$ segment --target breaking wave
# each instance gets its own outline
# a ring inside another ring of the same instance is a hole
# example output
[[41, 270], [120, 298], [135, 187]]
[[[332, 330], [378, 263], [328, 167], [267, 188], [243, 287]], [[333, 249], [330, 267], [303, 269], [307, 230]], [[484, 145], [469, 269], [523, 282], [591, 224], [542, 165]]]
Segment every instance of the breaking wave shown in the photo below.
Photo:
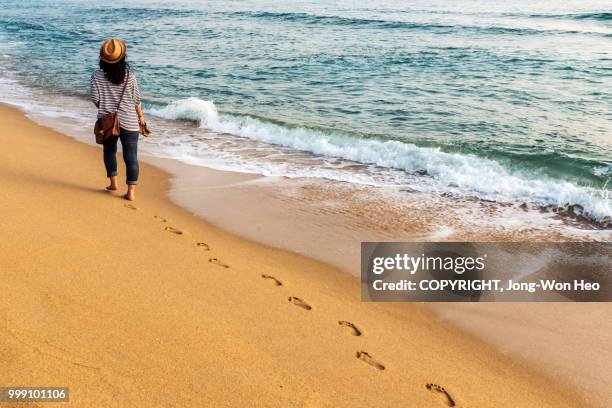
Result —
[[[179, 100], [165, 106], [149, 109], [150, 113], [159, 117], [172, 120], [190, 120], [199, 123], [200, 127], [216, 132], [223, 133], [311, 153], [320, 156], [344, 159], [365, 164], [404, 171], [411, 174], [422, 174], [434, 179], [437, 191], [456, 193], [499, 202], [526, 203], [547, 207], [565, 208], [606, 226], [612, 218], [611, 198], [608, 190], [578, 185], [568, 181], [557, 180], [532, 172], [509, 169], [497, 161], [468, 154], [447, 153], [436, 148], [419, 146], [394, 140], [364, 139], [330, 131], [288, 126], [272, 123], [253, 117], [220, 113], [213, 102], [192, 97], [187, 99]], [[319, 176], [320, 172], [309, 174], [306, 169], [303, 177]]]

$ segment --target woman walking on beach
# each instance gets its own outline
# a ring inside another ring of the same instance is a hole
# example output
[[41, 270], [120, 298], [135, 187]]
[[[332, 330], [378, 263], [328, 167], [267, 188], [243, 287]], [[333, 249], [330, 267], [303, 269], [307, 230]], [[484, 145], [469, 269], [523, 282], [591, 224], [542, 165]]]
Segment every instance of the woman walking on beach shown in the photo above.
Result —
[[120, 125], [120, 136], [111, 136], [103, 142], [103, 154], [106, 171], [110, 182], [106, 189], [110, 191], [118, 190], [117, 179], [117, 162], [116, 158], [117, 146], [117, 140], [121, 140], [124, 161], [126, 166], [126, 176], [127, 192], [123, 197], [129, 200], [135, 200], [135, 189], [139, 174], [139, 166], [137, 158], [137, 149], [140, 127], [144, 126], [145, 122], [140, 103], [140, 94], [135, 74], [130, 69], [126, 59], [127, 48], [124, 41], [116, 39], [107, 39], [100, 48], [99, 68], [92, 73], [90, 84], [90, 96], [92, 101], [98, 109], [98, 119], [110, 113], [117, 112]]

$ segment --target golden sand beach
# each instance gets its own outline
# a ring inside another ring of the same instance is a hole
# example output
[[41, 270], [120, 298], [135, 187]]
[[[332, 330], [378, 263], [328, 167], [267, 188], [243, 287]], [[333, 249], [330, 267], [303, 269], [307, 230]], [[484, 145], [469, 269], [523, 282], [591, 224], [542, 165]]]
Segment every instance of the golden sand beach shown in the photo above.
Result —
[[[0, 385], [70, 387], [69, 407], [194, 407], [249, 406], [272, 407], [583, 407], [589, 405], [573, 392], [440, 321], [422, 305], [361, 303], [358, 279], [319, 262], [229, 235], [167, 201], [168, 174], [141, 163], [142, 181], [136, 202], [131, 203], [102, 190], [105, 182], [100, 150], [33, 123], [17, 110], [3, 105], [0, 109], [0, 177], [2, 189], [0, 204], [0, 281], [3, 289], [0, 299]], [[49, 407], [55, 404], [28, 404]]]

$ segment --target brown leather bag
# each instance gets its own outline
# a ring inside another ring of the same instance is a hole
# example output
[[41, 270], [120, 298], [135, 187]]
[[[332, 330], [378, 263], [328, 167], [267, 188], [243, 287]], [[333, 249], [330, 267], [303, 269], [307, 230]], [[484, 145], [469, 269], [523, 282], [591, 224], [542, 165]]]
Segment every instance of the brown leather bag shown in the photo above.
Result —
[[120, 106], [125, 92], [129, 77], [129, 71], [127, 71], [124, 86], [115, 112], [107, 114], [97, 119], [94, 128], [94, 132], [97, 144], [102, 144], [111, 137], [119, 136], [120, 132], [120, 126], [118, 112]]

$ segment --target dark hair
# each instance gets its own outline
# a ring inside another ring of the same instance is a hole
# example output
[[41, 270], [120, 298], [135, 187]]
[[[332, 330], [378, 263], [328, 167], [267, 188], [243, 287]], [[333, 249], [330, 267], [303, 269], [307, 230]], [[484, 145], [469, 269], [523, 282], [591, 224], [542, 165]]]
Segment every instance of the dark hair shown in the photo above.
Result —
[[125, 57], [119, 61], [115, 63], [108, 63], [100, 59], [99, 64], [100, 68], [104, 71], [106, 79], [115, 84], [122, 84], [125, 78], [126, 72], [130, 69]]

